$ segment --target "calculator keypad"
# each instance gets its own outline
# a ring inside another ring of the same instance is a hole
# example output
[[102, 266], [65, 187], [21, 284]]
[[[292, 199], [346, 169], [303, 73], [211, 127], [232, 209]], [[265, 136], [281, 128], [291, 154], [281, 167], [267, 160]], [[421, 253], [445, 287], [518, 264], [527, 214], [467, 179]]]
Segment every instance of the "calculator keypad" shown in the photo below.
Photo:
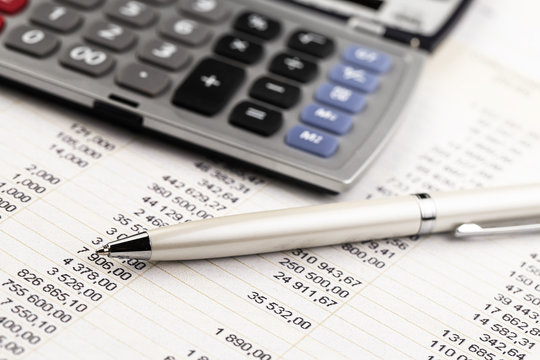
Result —
[[[251, 6], [265, 1], [218, 0], [43, 0], [29, 3], [27, 19], [10, 27], [8, 18], [3, 44], [10, 49], [59, 64], [68, 71], [76, 72], [117, 87], [121, 97], [139, 96], [133, 103], [143, 105], [146, 98], [171, 109], [178, 117], [167, 115], [170, 122], [188, 122], [201, 132], [217, 123], [229, 140], [235, 136], [246, 144], [261, 142], [267, 155], [276, 149], [278, 143], [285, 155], [277, 152], [275, 156], [287, 160], [287, 156], [300, 161], [308, 158], [316, 164], [325, 164], [326, 158], [342, 158], [342, 151], [351, 153], [358, 148], [354, 142], [360, 131], [370, 133], [374, 116], [382, 117], [382, 110], [371, 110], [380, 104], [378, 97], [382, 91], [388, 97], [388, 91], [398, 80], [392, 71], [397, 57], [362, 44], [312, 23], [300, 24], [294, 19], [261, 10], [265, 6]], [[0, 0], [0, 13], [24, 9], [26, 0]], [[0, 16], [0, 30], [4, 20]]]

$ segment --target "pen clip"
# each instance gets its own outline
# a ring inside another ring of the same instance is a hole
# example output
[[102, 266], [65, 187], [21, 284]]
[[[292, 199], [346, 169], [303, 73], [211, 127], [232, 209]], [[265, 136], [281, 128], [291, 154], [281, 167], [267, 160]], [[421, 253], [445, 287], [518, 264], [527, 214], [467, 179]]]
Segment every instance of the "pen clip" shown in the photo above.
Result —
[[454, 236], [458, 238], [473, 237], [479, 236], [498, 235], [525, 234], [532, 233], [540, 231], [540, 224], [528, 224], [508, 226], [496, 227], [483, 227], [477, 224], [473, 223], [466, 223], [457, 227], [454, 232]]

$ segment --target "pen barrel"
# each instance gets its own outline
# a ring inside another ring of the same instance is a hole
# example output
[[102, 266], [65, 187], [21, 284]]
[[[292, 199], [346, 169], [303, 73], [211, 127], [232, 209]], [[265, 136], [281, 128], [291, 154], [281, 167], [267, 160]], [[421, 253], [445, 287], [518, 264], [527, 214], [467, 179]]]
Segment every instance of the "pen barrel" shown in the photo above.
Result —
[[436, 207], [437, 218], [434, 225], [433, 232], [441, 232], [452, 231], [462, 223], [492, 223], [526, 219], [540, 218], [540, 184], [521, 185], [460, 191], [432, 193], [431, 195]]
[[417, 199], [413, 196], [397, 197], [315, 206], [220, 217], [207, 220], [195, 221], [149, 231], [152, 250], [151, 260], [183, 260], [234, 256], [279, 251], [304, 247], [312, 247], [386, 237], [394, 237], [415, 234], [419, 231], [421, 217]]

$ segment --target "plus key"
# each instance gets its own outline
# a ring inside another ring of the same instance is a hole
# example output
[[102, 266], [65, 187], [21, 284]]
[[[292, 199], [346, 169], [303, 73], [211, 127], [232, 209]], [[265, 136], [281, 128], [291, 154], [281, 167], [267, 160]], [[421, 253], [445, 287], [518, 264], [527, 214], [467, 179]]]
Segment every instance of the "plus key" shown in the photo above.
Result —
[[214, 59], [207, 58], [201, 61], [192, 72], [177, 89], [173, 97], [172, 102], [177, 106], [189, 109], [198, 113], [209, 116], [215, 115], [225, 107], [241, 85], [245, 77], [245, 71], [241, 69]]
[[11, 14], [15, 13], [22, 9], [27, 3], [27, 0], [0, 0], [0, 12]]

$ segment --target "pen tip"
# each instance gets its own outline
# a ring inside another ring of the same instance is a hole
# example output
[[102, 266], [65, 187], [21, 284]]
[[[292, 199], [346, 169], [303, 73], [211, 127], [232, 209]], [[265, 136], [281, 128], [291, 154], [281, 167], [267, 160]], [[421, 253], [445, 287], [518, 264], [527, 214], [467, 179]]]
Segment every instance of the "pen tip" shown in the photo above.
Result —
[[100, 255], [101, 256], [109, 256], [110, 254], [110, 250], [108, 245], [106, 245], [101, 248], [96, 250], [96, 254]]

